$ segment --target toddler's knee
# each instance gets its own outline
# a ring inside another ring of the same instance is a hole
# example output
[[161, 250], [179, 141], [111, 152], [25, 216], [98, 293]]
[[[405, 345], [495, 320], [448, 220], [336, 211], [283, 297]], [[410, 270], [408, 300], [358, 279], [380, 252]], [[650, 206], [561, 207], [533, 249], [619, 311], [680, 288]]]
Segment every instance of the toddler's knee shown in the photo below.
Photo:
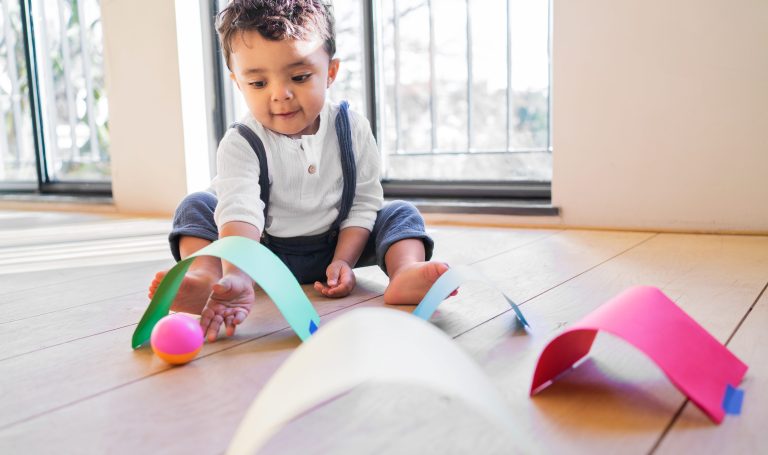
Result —
[[217, 204], [217, 200], [216, 196], [209, 192], [202, 191], [198, 192], [195, 192], [188, 195], [183, 199], [177, 208], [177, 213], [189, 211], [202, 212], [213, 212], [215, 209]]
[[387, 216], [393, 216], [402, 219], [411, 219], [415, 218], [420, 220], [422, 217], [415, 205], [410, 202], [402, 200], [394, 200], [386, 203], [382, 210], [383, 214]]

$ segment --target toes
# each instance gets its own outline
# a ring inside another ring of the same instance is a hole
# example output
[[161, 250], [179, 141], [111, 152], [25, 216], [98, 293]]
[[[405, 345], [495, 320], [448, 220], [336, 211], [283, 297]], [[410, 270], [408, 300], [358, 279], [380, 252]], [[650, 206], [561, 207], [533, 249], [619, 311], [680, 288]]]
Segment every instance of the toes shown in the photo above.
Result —
[[443, 274], [449, 269], [448, 265], [444, 263], [440, 262], [430, 262], [427, 267], [423, 269], [425, 273], [426, 279], [431, 282], [435, 281]]
[[160, 284], [167, 273], [167, 271], [162, 271], [156, 273], [153, 279], [150, 284], [148, 291], [148, 296], [151, 300], [153, 298]]

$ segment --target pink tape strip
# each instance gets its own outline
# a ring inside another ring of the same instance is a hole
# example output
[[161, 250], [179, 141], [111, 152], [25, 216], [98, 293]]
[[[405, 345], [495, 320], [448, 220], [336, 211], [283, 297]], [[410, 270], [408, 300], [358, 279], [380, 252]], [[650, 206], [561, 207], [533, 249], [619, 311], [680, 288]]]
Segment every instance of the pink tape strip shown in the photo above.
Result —
[[535, 371], [531, 388], [532, 396], [588, 353], [599, 329], [626, 340], [648, 356], [661, 368], [674, 385], [716, 423], [721, 423], [725, 414], [722, 404], [728, 385], [736, 388], [749, 368], [658, 289], [653, 287], [635, 287], [627, 290], [588, 315], [551, 341], [545, 348], [540, 357]]

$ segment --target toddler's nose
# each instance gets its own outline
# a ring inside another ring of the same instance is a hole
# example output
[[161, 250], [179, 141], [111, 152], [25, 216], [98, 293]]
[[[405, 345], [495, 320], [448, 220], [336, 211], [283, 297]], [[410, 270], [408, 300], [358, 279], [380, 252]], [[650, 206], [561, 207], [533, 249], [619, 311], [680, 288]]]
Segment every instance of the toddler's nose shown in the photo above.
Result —
[[292, 98], [292, 93], [286, 84], [276, 84], [273, 86], [272, 99], [274, 101], [283, 101]]

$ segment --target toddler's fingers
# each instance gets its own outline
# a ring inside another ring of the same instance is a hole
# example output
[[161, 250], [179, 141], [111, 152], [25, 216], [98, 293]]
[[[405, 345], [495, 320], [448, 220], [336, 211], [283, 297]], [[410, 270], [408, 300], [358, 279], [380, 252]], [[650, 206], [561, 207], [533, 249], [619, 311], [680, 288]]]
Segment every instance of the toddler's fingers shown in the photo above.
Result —
[[233, 321], [234, 325], [238, 325], [242, 323], [246, 318], [248, 314], [247, 312], [243, 311], [236, 311], [234, 317]]
[[202, 311], [200, 321], [200, 325], [204, 333], [206, 332], [211, 323], [211, 321], [215, 314], [212, 309], [207, 307]]
[[350, 294], [352, 289], [348, 286], [338, 286], [328, 291], [328, 296], [333, 297], [339, 298], [340, 297], [344, 297]]
[[336, 262], [331, 264], [327, 269], [327, 283], [329, 287], [333, 287], [337, 285], [339, 278], [341, 269], [341, 265]]
[[207, 330], [206, 335], [209, 342], [214, 342], [217, 338], [220, 327], [223, 321], [223, 317], [217, 314], [212, 318]]
[[235, 316], [232, 315], [228, 316], [224, 319], [224, 323], [226, 328], [226, 333], [228, 337], [230, 337], [234, 335], [235, 329], [234, 317]]

